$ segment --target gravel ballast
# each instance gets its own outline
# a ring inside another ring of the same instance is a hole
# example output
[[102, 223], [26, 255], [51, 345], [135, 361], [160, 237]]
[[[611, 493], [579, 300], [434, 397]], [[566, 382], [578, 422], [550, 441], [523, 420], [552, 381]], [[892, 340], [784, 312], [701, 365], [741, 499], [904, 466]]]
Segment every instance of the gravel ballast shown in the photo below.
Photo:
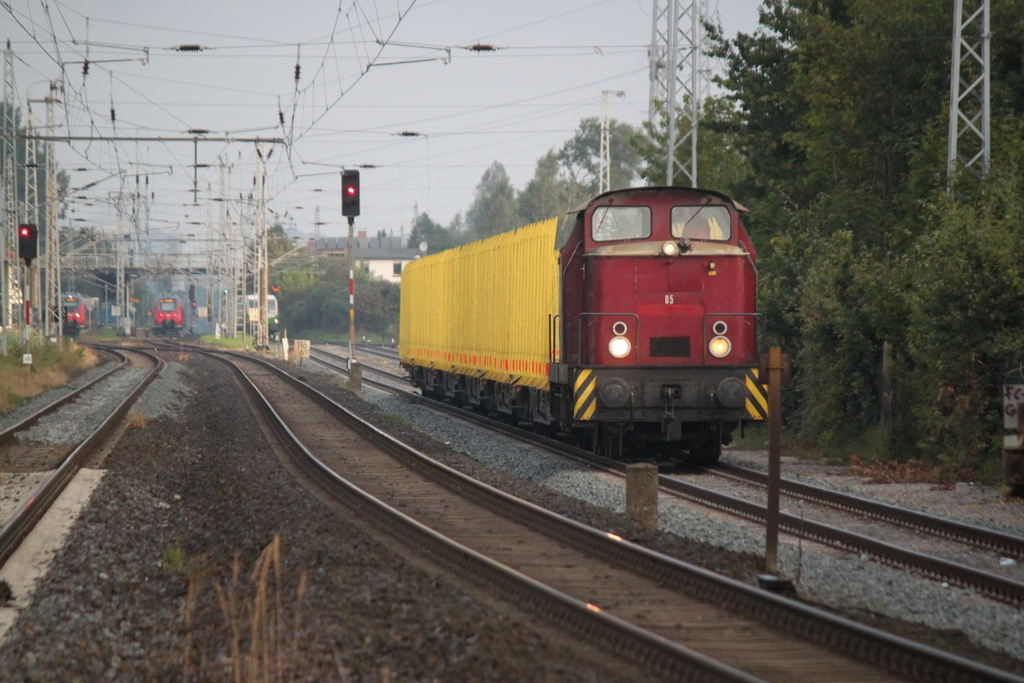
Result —
[[[219, 363], [193, 355], [152, 384], [137, 407], [147, 422], [128, 429], [103, 464], [109, 471], [0, 649], [0, 681], [47, 681], [234, 680], [234, 667], [248, 658], [252, 641], [281, 657], [286, 677], [295, 669], [300, 680], [393, 681], [471, 680], [490, 681], [637, 681], [636, 673], [520, 614], [402, 559], [385, 540], [366, 532], [348, 511], [328, 505], [298, 485], [268, 446], [239, 389]], [[253, 569], [276, 535], [280, 536], [279, 557], [267, 566], [264, 580]], [[250, 637], [253, 612], [280, 630]], [[268, 589], [263, 609], [256, 600], [260, 585]]]
[[[779, 571], [795, 579], [799, 598], [924, 642], [1024, 674], [1024, 610], [986, 599], [972, 590], [953, 587], [925, 579], [913, 572], [883, 565], [869, 558], [819, 546], [801, 545], [791, 540], [779, 546]], [[625, 513], [624, 487], [581, 466], [541, 454], [534, 449], [415, 405], [395, 396], [366, 388], [362, 397], [388, 415], [415, 426], [447, 446], [489, 466], [500, 469], [587, 504], [618, 514]], [[764, 528], [697, 506], [681, 502], [661, 505], [658, 526], [685, 546], [691, 540], [713, 550], [702, 552], [696, 563], [735, 577], [736, 565], [730, 562], [718, 567], [715, 559], [734, 554], [743, 557], [763, 557]], [[736, 577], [751, 583], [755, 572]], [[1014, 525], [995, 523], [996, 528]], [[530, 496], [515, 490], [516, 495]]]

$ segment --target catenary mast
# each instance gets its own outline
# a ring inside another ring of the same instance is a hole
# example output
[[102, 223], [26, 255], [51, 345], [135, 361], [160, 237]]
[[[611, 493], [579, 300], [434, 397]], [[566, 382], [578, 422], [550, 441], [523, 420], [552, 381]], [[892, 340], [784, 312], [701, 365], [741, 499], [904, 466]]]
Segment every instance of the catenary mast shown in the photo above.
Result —
[[[666, 185], [681, 184], [697, 186], [697, 147], [700, 106], [708, 88], [707, 58], [704, 52], [704, 30], [702, 22], [708, 15], [708, 0], [653, 0], [652, 15], [652, 38], [649, 56], [650, 76], [649, 120], [656, 130], [661, 112], [665, 111], [669, 123], [666, 150]], [[683, 149], [689, 149], [686, 159], [681, 161], [678, 156]]]
[[952, 45], [950, 102], [948, 137], [947, 176], [948, 188], [952, 191], [956, 174], [961, 170], [968, 170], [980, 179], [989, 172], [991, 160], [990, 92], [990, 0], [955, 0]]

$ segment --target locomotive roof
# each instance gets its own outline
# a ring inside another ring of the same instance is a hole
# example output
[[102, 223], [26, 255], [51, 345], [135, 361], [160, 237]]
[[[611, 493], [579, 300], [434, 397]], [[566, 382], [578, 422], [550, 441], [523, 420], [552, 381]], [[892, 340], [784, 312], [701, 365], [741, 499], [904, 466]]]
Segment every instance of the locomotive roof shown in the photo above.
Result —
[[585, 210], [591, 203], [605, 196], [622, 194], [663, 190], [675, 190], [688, 191], [707, 194], [718, 198], [733, 206], [737, 211], [744, 212], [750, 211], [738, 202], [723, 193], [717, 191], [700, 188], [695, 188], [679, 186], [644, 186], [640, 187], [625, 188], [608, 191], [585, 200], [581, 205], [569, 212], [574, 213]]

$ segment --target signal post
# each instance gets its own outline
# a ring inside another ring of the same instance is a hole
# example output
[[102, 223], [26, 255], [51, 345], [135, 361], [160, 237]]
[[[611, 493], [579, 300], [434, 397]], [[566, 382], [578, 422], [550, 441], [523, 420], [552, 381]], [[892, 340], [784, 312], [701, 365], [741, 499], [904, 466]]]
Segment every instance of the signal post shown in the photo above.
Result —
[[342, 215], [348, 218], [348, 233], [346, 255], [349, 273], [349, 321], [348, 366], [351, 371], [354, 360], [354, 339], [355, 335], [354, 314], [354, 220], [360, 213], [359, 170], [344, 170], [342, 174]]
[[31, 307], [33, 299], [38, 289], [38, 275], [31, 267], [32, 262], [38, 255], [38, 227], [34, 224], [22, 224], [17, 227], [19, 257], [25, 261], [24, 276], [22, 282], [22, 290], [24, 301], [25, 340], [29, 341], [32, 325], [32, 316]]

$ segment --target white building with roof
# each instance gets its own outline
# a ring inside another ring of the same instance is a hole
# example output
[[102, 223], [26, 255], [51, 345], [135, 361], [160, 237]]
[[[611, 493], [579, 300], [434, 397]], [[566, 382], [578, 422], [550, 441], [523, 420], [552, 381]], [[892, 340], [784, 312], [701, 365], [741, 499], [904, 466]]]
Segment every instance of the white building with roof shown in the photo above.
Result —
[[[402, 270], [406, 264], [421, 256], [419, 249], [405, 247], [402, 243], [406, 237], [389, 235], [368, 237], [365, 231], [360, 231], [354, 239], [353, 252], [355, 262], [364, 264], [370, 274], [395, 283], [400, 283]], [[344, 256], [347, 248], [347, 237], [323, 237], [308, 240], [308, 249], [311, 253]]]

